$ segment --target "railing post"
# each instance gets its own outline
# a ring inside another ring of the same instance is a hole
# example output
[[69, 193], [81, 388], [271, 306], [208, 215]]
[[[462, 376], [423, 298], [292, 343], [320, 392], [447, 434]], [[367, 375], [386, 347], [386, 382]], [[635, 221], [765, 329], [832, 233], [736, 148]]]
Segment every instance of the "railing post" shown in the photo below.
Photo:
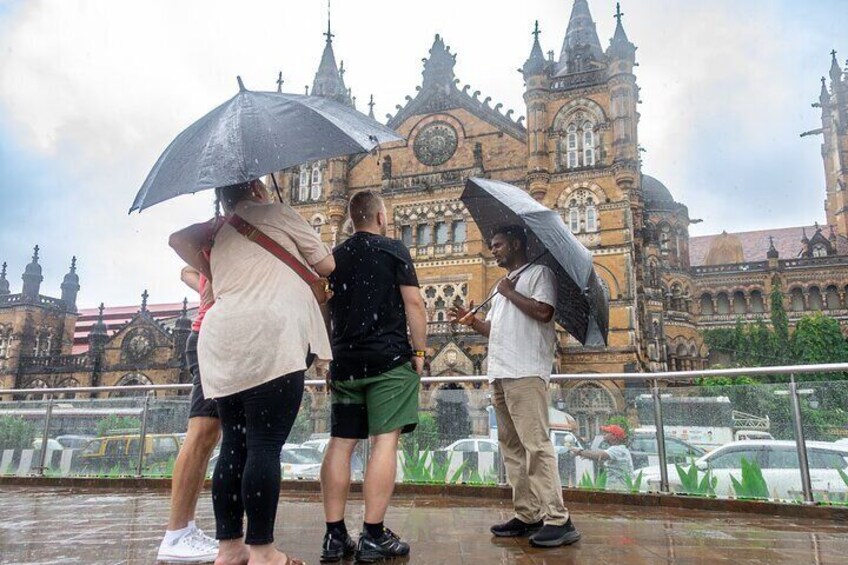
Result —
[[39, 454], [38, 475], [43, 477], [45, 468], [47, 448], [53, 405], [53, 395], [48, 393], [48, 400], [45, 417], [44, 427], [42, 437], [41, 449]]
[[666, 448], [664, 434], [663, 416], [659, 385], [659, 381], [655, 379], [653, 382], [652, 393], [656, 434], [660, 473], [660, 491], [664, 493], [669, 493], [669, 488]]
[[795, 433], [796, 446], [798, 457], [804, 503], [809, 504], [814, 504], [805, 438], [803, 430], [800, 406], [800, 399], [794, 377], [794, 374], [790, 374], [790, 397], [792, 409], [793, 422]]
[[137, 478], [142, 476], [142, 472], [145, 454], [146, 441], [149, 406], [149, 400], [154, 391], [149, 391], [145, 394], [144, 401], [139, 442], [139, 452], [137, 464], [136, 474]]

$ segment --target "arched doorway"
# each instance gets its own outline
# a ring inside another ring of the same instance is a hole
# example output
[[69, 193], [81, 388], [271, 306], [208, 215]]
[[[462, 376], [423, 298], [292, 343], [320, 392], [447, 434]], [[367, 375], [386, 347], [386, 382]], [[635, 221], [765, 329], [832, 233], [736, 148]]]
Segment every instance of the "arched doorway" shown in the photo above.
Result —
[[607, 389], [595, 383], [581, 383], [567, 393], [566, 402], [568, 413], [576, 419], [578, 426], [578, 435], [590, 442], [594, 437], [600, 433], [600, 426], [604, 425], [615, 410], [615, 401]]

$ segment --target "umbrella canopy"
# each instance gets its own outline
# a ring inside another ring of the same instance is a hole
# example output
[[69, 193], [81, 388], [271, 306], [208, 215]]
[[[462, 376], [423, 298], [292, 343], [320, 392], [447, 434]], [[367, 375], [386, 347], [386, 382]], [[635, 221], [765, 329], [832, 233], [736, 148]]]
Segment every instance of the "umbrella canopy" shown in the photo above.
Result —
[[158, 159], [135, 198], [129, 212], [143, 209], [178, 195], [246, 182], [309, 161], [369, 151], [381, 143], [403, 139], [390, 129], [352, 108], [321, 97], [271, 92], [246, 91], [239, 77], [240, 92], [198, 120], [177, 136]]
[[575, 238], [557, 213], [536, 201], [523, 190], [507, 183], [479, 178], [469, 178], [461, 198], [463, 202], [486, 240], [490, 240], [497, 228], [508, 225], [522, 225], [527, 229], [528, 243], [527, 253], [530, 260], [540, 257], [537, 262], [546, 265], [554, 271], [559, 284], [555, 318], [557, 322], [584, 345], [593, 346], [604, 346], [607, 341], [609, 310], [608, 299], [593, 266], [591, 253]]

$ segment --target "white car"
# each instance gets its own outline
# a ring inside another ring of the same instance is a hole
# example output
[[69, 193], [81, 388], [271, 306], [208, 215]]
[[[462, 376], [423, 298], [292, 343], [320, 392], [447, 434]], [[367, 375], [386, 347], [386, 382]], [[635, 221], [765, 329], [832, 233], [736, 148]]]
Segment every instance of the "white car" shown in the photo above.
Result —
[[498, 453], [498, 442], [494, 440], [486, 438], [468, 438], [455, 441], [439, 451], [468, 452], [487, 452]]
[[[303, 479], [318, 480], [320, 476], [320, 469], [322, 461], [322, 453], [316, 449], [295, 444], [285, 444], [280, 454], [281, 479]], [[211, 478], [219, 457], [218, 448], [209, 461], [207, 469], [207, 477]]]
[[[731, 477], [741, 482], [741, 460], [755, 461], [759, 466], [771, 497], [782, 499], [793, 499], [799, 497], [802, 489], [796, 445], [794, 441], [766, 440], [746, 440], [726, 444], [708, 453], [694, 462], [699, 471], [699, 479], [708, 469], [717, 480], [715, 491], [718, 496], [734, 496], [734, 492]], [[807, 448], [812, 488], [815, 494], [824, 496], [848, 492], [848, 487], [838, 471], [848, 472], [848, 447], [828, 442], [807, 441]], [[658, 466], [642, 468], [644, 480], [650, 490], [659, 490], [660, 470]], [[668, 465], [669, 488], [673, 491], [680, 491], [681, 481], [674, 465]], [[691, 465], [683, 465], [683, 470], [689, 470]]]

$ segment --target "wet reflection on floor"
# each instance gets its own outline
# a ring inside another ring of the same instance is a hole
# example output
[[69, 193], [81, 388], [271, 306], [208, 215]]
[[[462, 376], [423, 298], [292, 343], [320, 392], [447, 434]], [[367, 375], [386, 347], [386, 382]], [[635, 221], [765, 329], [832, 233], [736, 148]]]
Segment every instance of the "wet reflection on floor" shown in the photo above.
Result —
[[[584, 536], [576, 546], [545, 550], [531, 548], [526, 539], [493, 539], [488, 532], [490, 524], [510, 518], [509, 503], [476, 499], [449, 500], [425, 497], [398, 498], [385, 523], [412, 544], [411, 564], [664, 564], [727, 563], [742, 564], [838, 564], [848, 555], [848, 524], [731, 513], [571, 504], [572, 517]], [[0, 491], [0, 564], [153, 564], [167, 517], [168, 495], [163, 492], [113, 492], [7, 487]], [[277, 543], [283, 550], [317, 565], [323, 528], [322, 509], [317, 495], [282, 498], [276, 526]], [[208, 491], [199, 503], [198, 523], [211, 534], [215, 531]], [[350, 529], [358, 531], [363, 517], [361, 500], [353, 499], [346, 518]]]

